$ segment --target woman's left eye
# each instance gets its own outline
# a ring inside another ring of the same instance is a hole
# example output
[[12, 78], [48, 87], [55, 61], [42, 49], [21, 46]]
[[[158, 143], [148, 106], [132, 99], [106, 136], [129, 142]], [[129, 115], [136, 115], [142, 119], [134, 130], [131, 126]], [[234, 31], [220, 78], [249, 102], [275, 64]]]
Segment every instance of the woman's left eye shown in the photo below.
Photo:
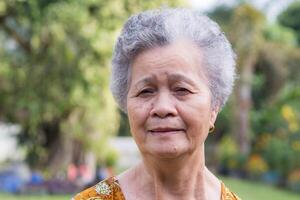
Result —
[[177, 87], [179, 88], [175, 88], [175, 90], [174, 90], [176, 94], [177, 95], [182, 96], [187, 95], [191, 93], [191, 91], [187, 89], [182, 87]]

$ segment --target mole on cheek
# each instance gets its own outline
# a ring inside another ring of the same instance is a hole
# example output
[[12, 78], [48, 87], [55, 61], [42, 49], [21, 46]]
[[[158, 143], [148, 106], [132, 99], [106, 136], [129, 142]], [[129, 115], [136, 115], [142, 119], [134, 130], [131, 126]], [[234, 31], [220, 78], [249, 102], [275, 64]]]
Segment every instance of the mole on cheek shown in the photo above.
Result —
[[175, 146], [173, 148], [175, 154], [177, 151], [177, 147]]

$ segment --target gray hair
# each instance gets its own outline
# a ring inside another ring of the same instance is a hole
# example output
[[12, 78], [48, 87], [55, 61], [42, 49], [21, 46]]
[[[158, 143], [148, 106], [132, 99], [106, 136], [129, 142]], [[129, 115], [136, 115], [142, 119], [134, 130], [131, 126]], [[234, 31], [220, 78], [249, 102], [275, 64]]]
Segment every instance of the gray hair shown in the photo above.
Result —
[[147, 11], [131, 16], [125, 24], [121, 33], [117, 40], [114, 50], [112, 61], [111, 89], [112, 93], [120, 108], [126, 113], [127, 111], [127, 104], [126, 100], [129, 87], [130, 75], [131, 71], [130, 68], [132, 60], [142, 51], [159, 46], [163, 46], [171, 43], [180, 38], [188, 39], [197, 45], [201, 50], [204, 59], [203, 64], [205, 72], [209, 81], [209, 88], [212, 95], [212, 104], [213, 108], [222, 108], [225, 104], [232, 91], [235, 77], [235, 55], [230, 44], [224, 34], [216, 23], [207, 17], [193, 10], [185, 8], [164, 8], [166, 9], [153, 10]]

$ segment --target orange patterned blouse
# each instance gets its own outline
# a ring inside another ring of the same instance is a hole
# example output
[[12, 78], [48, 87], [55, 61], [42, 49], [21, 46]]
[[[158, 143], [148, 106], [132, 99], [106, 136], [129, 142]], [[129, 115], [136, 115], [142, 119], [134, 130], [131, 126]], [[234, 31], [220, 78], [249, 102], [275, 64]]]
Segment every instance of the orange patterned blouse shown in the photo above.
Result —
[[[115, 177], [112, 177], [107, 179], [100, 182], [94, 186], [87, 189], [73, 197], [72, 200], [125, 200], [125, 198], [122, 192], [118, 181]], [[222, 181], [221, 186], [221, 200], [242, 200], [229, 190], [224, 184]]]

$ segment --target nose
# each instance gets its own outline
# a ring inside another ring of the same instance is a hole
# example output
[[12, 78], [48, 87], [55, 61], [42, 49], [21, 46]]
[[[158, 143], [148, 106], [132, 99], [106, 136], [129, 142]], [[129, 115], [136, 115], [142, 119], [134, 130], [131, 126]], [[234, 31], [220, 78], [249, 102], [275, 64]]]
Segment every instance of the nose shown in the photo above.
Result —
[[163, 93], [158, 94], [154, 101], [152, 105], [152, 110], [151, 108], [150, 115], [153, 117], [157, 117], [162, 118], [175, 116], [177, 115], [177, 111], [174, 100], [173, 100], [171, 95], [170, 94], [166, 92], [161, 92]]

